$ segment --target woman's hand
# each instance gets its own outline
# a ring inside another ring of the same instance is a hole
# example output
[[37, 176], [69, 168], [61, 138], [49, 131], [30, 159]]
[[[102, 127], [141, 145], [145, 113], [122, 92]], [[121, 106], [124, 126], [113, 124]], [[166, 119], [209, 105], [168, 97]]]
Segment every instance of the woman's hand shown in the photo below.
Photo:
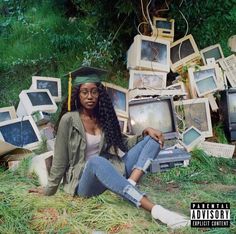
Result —
[[164, 145], [164, 137], [161, 131], [154, 129], [150, 127], [147, 128], [143, 130], [143, 135], [148, 135], [158, 142], [159, 142], [161, 149]]
[[40, 195], [45, 195], [44, 187], [36, 187], [38, 188], [29, 189], [28, 192], [30, 193], [34, 193]]

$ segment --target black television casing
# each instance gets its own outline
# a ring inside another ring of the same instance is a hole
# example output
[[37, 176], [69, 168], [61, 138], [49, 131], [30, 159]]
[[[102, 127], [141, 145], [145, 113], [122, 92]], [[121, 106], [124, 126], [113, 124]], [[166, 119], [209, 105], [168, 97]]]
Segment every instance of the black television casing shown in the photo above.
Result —
[[[236, 96], [236, 88], [229, 88], [231, 89], [224, 90], [220, 92], [221, 97], [220, 100], [220, 112], [224, 125], [224, 130], [227, 137], [229, 141], [235, 141], [236, 139], [236, 122], [232, 122], [230, 117], [229, 108], [230, 110], [229, 95], [231, 94], [235, 94]], [[235, 113], [236, 115], [236, 112]]]

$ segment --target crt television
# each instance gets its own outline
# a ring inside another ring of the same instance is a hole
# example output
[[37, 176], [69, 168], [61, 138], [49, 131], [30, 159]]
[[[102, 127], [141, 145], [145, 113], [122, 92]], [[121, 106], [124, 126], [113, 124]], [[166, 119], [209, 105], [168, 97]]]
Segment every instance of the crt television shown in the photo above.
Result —
[[49, 113], [55, 113], [57, 110], [57, 106], [51, 94], [48, 89], [41, 89], [35, 90], [31, 89], [33, 90], [24, 90], [20, 93], [19, 98], [20, 96], [20, 101], [18, 106], [17, 109], [17, 116], [20, 117], [24, 116], [29, 115], [37, 111], [43, 111]]
[[191, 126], [191, 127], [185, 130], [182, 134], [182, 144], [188, 152], [192, 151], [193, 148], [197, 145], [205, 140], [205, 138], [203, 136], [201, 131], [193, 126]]
[[193, 126], [200, 130], [205, 138], [214, 136], [213, 135], [212, 126], [211, 116], [208, 98], [198, 98], [194, 99], [191, 99], [175, 101], [174, 104], [176, 112], [177, 118], [177, 123], [179, 131], [182, 132], [187, 128]]
[[121, 116], [128, 117], [128, 89], [126, 89], [117, 85], [110, 83], [106, 82], [102, 82], [105, 87], [108, 94], [111, 99], [112, 102], [115, 110], [117, 114]]
[[223, 120], [224, 125], [224, 129], [227, 136], [230, 141], [235, 141], [236, 139], [236, 90], [235, 88], [231, 88], [231, 89], [224, 90], [220, 92], [221, 97], [220, 98], [220, 110], [221, 116]]
[[178, 137], [175, 113], [174, 108], [173, 101], [173, 97], [169, 96], [165, 96], [158, 98], [154, 98], [134, 99], [129, 102], [129, 108], [131, 131], [134, 134], [141, 134], [143, 130], [147, 127], [152, 127], [159, 130], [163, 132], [165, 139], [174, 139]]
[[127, 53], [127, 68], [130, 69], [134, 69], [153, 70], [160, 71], [169, 72], [170, 68], [170, 42], [162, 38], [146, 36], [142, 35], [135, 35], [134, 40]]
[[221, 80], [221, 75], [219, 67], [215, 64], [211, 64], [209, 65], [203, 66], [199, 66], [198, 69], [192, 68], [192, 67], [188, 69], [188, 72], [190, 84], [190, 90], [192, 97], [197, 97], [195, 96], [195, 92], [196, 90], [198, 97], [203, 97], [208, 94], [217, 91], [220, 87], [221, 82], [223, 82], [222, 78]]
[[0, 123], [0, 139], [11, 144], [19, 147], [23, 147], [29, 149], [34, 149], [38, 147], [42, 140], [41, 139], [40, 133], [34, 121], [31, 116], [25, 116], [27, 117], [18, 118], [1, 122]]
[[165, 72], [150, 71], [138, 70], [130, 70], [129, 73], [130, 73], [129, 84], [129, 89], [140, 88], [147, 88], [162, 89], [166, 88], [167, 78], [167, 73]]
[[161, 37], [170, 38], [173, 43], [174, 35], [174, 19], [163, 18], [159, 17], [153, 17], [153, 27], [154, 25], [153, 31], [153, 35], [156, 36]]
[[200, 53], [204, 64], [207, 65], [207, 59], [214, 58], [217, 63], [220, 59], [224, 58], [224, 55], [220, 44], [214, 44], [216, 45], [212, 45], [201, 50]]
[[0, 122], [8, 120], [17, 118], [16, 113], [15, 107], [13, 106], [8, 106], [10, 107], [6, 107], [0, 108]]
[[49, 176], [52, 163], [54, 151], [49, 151], [42, 154], [34, 156], [31, 161], [30, 165], [29, 170], [30, 173], [34, 172], [37, 175], [41, 186], [46, 186], [48, 181], [48, 176]]
[[220, 67], [221, 67], [224, 72], [225, 75], [231, 87], [235, 88], [236, 86], [236, 56], [233, 54], [225, 58], [219, 60]]
[[34, 89], [48, 89], [50, 92], [53, 98], [56, 102], [60, 102], [62, 97], [61, 84], [61, 79], [57, 78], [50, 77], [32, 76], [32, 84], [31, 88]]
[[194, 63], [196, 64], [200, 64], [201, 57], [200, 54], [199, 50], [195, 41], [192, 35], [190, 34], [172, 43], [170, 47], [171, 70], [174, 72], [181, 72], [183, 66]]

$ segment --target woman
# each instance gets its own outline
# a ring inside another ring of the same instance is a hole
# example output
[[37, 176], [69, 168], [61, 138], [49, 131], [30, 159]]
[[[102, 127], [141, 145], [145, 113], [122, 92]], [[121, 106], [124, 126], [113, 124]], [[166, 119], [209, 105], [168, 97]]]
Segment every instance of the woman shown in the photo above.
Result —
[[37, 192], [49, 196], [55, 194], [60, 183], [63, 177], [63, 183], [64, 189], [67, 193], [84, 197], [89, 197], [99, 195], [108, 189], [121, 196], [134, 204], [138, 207], [140, 206], [151, 213], [153, 217], [173, 228], [184, 226], [188, 224], [188, 220], [183, 216], [168, 210], [159, 205], [154, 204], [142, 193], [135, 186], [136, 184], [149, 167], [152, 160], [157, 156], [164, 141], [162, 133], [160, 131], [150, 128], [146, 128], [141, 136], [134, 136], [130, 138], [122, 135], [117, 117], [111, 101], [104, 87], [96, 75], [75, 78], [71, 100], [71, 112], [67, 111], [68, 106], [66, 101], [63, 106], [61, 114], [58, 121], [57, 134], [53, 162], [49, 178], [47, 187], [43, 189], [34, 189], [29, 192]]

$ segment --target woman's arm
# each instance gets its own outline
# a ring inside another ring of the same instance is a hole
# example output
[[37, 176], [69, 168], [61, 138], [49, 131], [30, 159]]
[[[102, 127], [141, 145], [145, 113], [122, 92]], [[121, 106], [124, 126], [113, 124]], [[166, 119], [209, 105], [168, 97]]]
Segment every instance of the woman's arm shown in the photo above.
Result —
[[164, 145], [164, 136], [161, 131], [154, 129], [150, 127], [149, 127], [145, 129], [144, 129], [142, 133], [142, 135], [146, 136], [147, 135], [148, 135], [158, 142], [159, 142], [159, 143], [161, 147], [161, 149]]

